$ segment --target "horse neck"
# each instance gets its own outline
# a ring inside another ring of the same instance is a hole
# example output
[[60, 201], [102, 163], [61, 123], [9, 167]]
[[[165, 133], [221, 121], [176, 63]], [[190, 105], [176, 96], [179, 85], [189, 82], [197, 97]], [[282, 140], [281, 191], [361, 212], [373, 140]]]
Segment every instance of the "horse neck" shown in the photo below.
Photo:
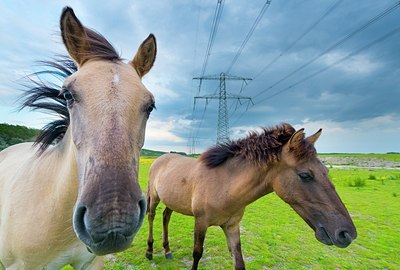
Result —
[[234, 194], [235, 200], [238, 204], [245, 206], [251, 203], [272, 191], [268, 187], [268, 183], [266, 183], [266, 176], [269, 172], [269, 168], [264, 166], [260, 166], [255, 164], [249, 163], [251, 162], [246, 163], [242, 161], [232, 160], [227, 162], [226, 167], [230, 175], [234, 175], [234, 177], [230, 177], [229, 184], [230, 194]]
[[49, 152], [45, 154], [49, 161], [48, 164], [52, 164], [53, 167], [52, 170], [54, 173], [52, 181], [55, 181], [54, 188], [54, 192], [57, 194], [61, 204], [64, 204], [68, 202], [75, 202], [76, 197], [78, 193], [78, 176], [77, 167], [76, 152], [75, 147], [72, 141], [71, 129], [69, 127], [65, 134], [63, 139], [53, 148], [48, 150]]

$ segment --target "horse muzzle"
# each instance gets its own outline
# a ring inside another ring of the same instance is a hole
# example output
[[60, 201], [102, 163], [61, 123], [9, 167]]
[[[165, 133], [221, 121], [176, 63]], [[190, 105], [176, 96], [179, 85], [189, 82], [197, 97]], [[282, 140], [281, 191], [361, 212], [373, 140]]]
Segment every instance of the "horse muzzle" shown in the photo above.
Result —
[[110, 220], [111, 217], [103, 218], [99, 215], [91, 215], [95, 210], [82, 205], [76, 207], [73, 218], [73, 226], [77, 236], [87, 247], [89, 251], [99, 256], [122, 251], [129, 248], [135, 236], [142, 224], [146, 213], [146, 200], [142, 198], [137, 202], [136, 211], [122, 215], [117, 211], [110, 210], [116, 213], [109, 223], [103, 221], [106, 220]]
[[333, 233], [329, 233], [324, 227], [318, 227], [315, 231], [315, 235], [318, 241], [327, 245], [334, 245], [340, 248], [344, 248], [350, 245], [353, 240], [356, 239], [357, 235], [355, 228], [340, 228], [336, 229]]

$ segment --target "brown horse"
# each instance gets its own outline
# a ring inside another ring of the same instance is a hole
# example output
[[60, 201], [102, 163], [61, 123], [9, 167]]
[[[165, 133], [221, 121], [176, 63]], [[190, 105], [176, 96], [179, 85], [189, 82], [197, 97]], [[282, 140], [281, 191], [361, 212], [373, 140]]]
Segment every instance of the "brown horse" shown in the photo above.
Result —
[[138, 182], [139, 153], [144, 141], [146, 123], [154, 104], [154, 97], [142, 84], [141, 79], [151, 68], [155, 60], [156, 50], [155, 38], [152, 34], [141, 44], [136, 55], [130, 63], [124, 63], [111, 45], [103, 36], [83, 26], [71, 8], [64, 8], [60, 20], [61, 34], [65, 47], [75, 62], [68, 58], [55, 62], [46, 62], [53, 69], [36, 73], [39, 77], [44, 74], [46, 79], [50, 74], [65, 81], [62, 87], [54, 85], [55, 78], [46, 83], [43, 79], [32, 79], [33, 87], [25, 94], [23, 107], [47, 110], [62, 117], [44, 127], [35, 144], [39, 149], [32, 148], [32, 143], [24, 143], [9, 147], [0, 153], [0, 261], [8, 269], [58, 269], [70, 263], [75, 269], [103, 269], [103, 259], [100, 255], [121, 251], [128, 248], [143, 222], [146, 209], [146, 202]]
[[149, 230], [148, 246], [145, 257], [152, 260], [153, 244], [153, 222], [157, 205], [161, 200], [166, 206], [163, 215], [163, 244], [166, 257], [172, 258], [168, 238], [168, 224], [173, 211], [195, 217], [193, 260], [192, 269], [197, 269], [202, 253], [206, 231], [209, 226], [220, 226], [226, 235], [228, 246], [234, 261], [235, 269], [245, 269], [241, 250], [239, 224], [246, 206], [261, 197], [273, 191], [296, 211], [315, 232], [316, 239], [327, 245], [335, 245], [343, 248], [348, 246], [357, 235], [356, 230], [350, 217], [328, 176], [328, 169], [318, 160], [314, 144], [321, 134], [321, 130], [306, 139], [302, 128], [296, 132], [290, 124], [283, 124], [271, 129], [265, 129], [260, 134], [253, 132], [247, 138], [213, 147], [201, 155], [199, 159], [190, 158], [174, 154], [167, 154], [157, 159], [151, 167], [147, 195]]

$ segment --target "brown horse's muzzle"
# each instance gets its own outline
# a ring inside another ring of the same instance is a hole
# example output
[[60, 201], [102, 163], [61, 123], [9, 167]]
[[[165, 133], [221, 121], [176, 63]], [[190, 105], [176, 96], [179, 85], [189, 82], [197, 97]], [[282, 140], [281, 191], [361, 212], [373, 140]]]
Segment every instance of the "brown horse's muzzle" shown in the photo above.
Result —
[[315, 232], [315, 236], [317, 240], [324, 244], [329, 245], [334, 245], [340, 248], [344, 248], [351, 244], [351, 242], [357, 238], [357, 232], [352, 220], [345, 207], [340, 200], [340, 204], [338, 204], [340, 211], [330, 210], [323, 211], [314, 209], [310, 207], [310, 209], [306, 209], [298, 204], [291, 205], [293, 208], [303, 219]]
[[336, 229], [332, 232], [329, 232], [322, 226], [315, 229], [315, 235], [318, 241], [327, 245], [334, 245], [340, 248], [344, 248], [351, 244], [352, 241], [357, 238], [357, 233], [355, 227], [340, 227]]
[[130, 247], [134, 237], [141, 226], [146, 213], [146, 201], [138, 183], [133, 178], [132, 173], [128, 174], [121, 173], [121, 170], [98, 170], [100, 173], [93, 174], [89, 173], [86, 179], [76, 205], [73, 218], [74, 229], [78, 237], [88, 248], [92, 252], [97, 255], [103, 255], [122, 251]]

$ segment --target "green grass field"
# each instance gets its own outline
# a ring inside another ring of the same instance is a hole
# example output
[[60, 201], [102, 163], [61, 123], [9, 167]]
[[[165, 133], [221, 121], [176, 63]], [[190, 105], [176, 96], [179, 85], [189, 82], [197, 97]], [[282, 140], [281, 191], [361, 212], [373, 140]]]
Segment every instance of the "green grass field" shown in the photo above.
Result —
[[[294, 211], [274, 194], [270, 194], [260, 199], [247, 207], [246, 212], [241, 224], [242, 249], [247, 269], [400, 269], [400, 171], [382, 170], [373, 171], [354, 169], [350, 170], [336, 169], [331, 169], [330, 174], [339, 194], [350, 212], [358, 231], [358, 237], [348, 248], [342, 249], [321, 244], [314, 238], [314, 233]], [[163, 252], [161, 235], [163, 207], [160, 203], [154, 225], [155, 229], [154, 260], [148, 261], [144, 256], [146, 248], [148, 227], [146, 218], [143, 226], [134, 240], [131, 248], [121, 253], [116, 254], [107, 261], [105, 269], [190, 269], [192, 257], [192, 248], [193, 218], [173, 213], [170, 224], [170, 245], [174, 256], [173, 260], [165, 260]], [[203, 257], [200, 263], [200, 269], [234, 269], [226, 244], [224, 235], [220, 227], [211, 227], [207, 232]], [[140, 182], [144, 191], [146, 187], [148, 170], [154, 159], [142, 159], [140, 169]]]

